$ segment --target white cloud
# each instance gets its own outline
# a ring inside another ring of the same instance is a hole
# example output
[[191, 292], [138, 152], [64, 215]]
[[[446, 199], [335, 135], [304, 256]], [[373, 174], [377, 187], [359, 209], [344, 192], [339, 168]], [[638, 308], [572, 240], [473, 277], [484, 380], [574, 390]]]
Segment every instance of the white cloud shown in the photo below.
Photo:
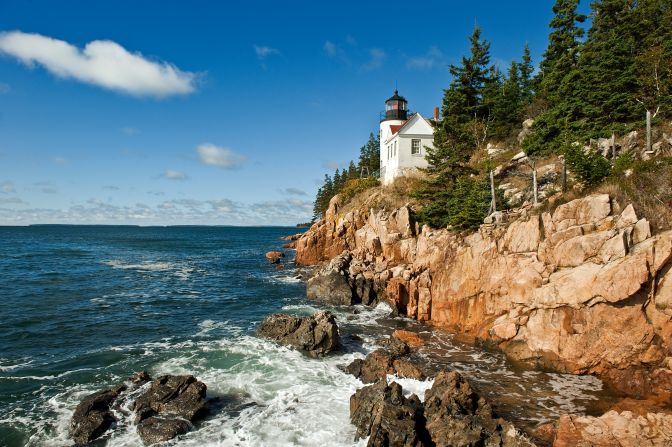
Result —
[[14, 193], [16, 192], [15, 187], [13, 182], [9, 181], [5, 181], [1, 183], [0, 184], [0, 192], [5, 194]]
[[0, 197], [0, 204], [27, 204], [23, 200], [17, 197]]
[[166, 170], [162, 175], [162, 177], [172, 180], [185, 180], [189, 177], [184, 173], [179, 171], [171, 170]]
[[340, 163], [336, 161], [332, 160], [327, 160], [322, 163], [322, 167], [327, 169], [334, 170], [340, 167]]
[[307, 200], [291, 199], [253, 203], [243, 203], [224, 198], [213, 200], [177, 199], [163, 201], [154, 206], [141, 203], [125, 205], [117, 205], [97, 199], [90, 199], [85, 202], [60, 209], [34, 208], [18, 208], [2, 207], [1, 204], [26, 204], [19, 199], [12, 197], [4, 201], [0, 200], [0, 224], [17, 224], [22, 225], [38, 223], [92, 223], [158, 225], [175, 224], [209, 224], [246, 225], [292, 225], [310, 220], [312, 213], [312, 202]]
[[226, 148], [222, 148], [209, 143], [205, 143], [198, 146], [196, 150], [202, 162], [208, 165], [216, 166], [227, 169], [238, 167], [247, 159], [242, 155], [236, 153]]
[[332, 57], [337, 55], [339, 51], [338, 47], [332, 42], [328, 40], [324, 44], [323, 48], [325, 52], [327, 55]]
[[68, 164], [69, 162], [66, 158], [59, 156], [55, 156], [57, 157], [52, 157], [52, 162], [58, 165], [59, 165], [63, 166]]
[[106, 185], [102, 187], [102, 188], [106, 190], [117, 191], [121, 189], [117, 186], [113, 185]]
[[41, 188], [42, 193], [47, 194], [55, 194], [58, 192], [56, 188], [50, 187], [46, 186], [48, 187], [45, 187]]
[[280, 191], [284, 194], [286, 194], [292, 196], [307, 196], [306, 192], [298, 188], [287, 188]]
[[28, 66], [39, 64], [58, 77], [70, 79], [135, 96], [164, 97], [192, 93], [195, 89], [196, 74], [182, 71], [170, 63], [150, 60], [138, 52], [131, 53], [115, 42], [107, 40], [97, 40], [89, 42], [82, 50], [64, 41], [37, 34], [31, 34], [18, 31], [0, 33], [0, 52], [14, 57]]
[[369, 50], [369, 60], [362, 67], [363, 70], [368, 71], [374, 70], [382, 67], [383, 64], [387, 56], [386, 52], [384, 50], [377, 48], [373, 48]]
[[430, 69], [439, 64], [444, 63], [444, 55], [441, 50], [434, 46], [432, 46], [424, 55], [412, 57], [409, 58], [406, 63], [406, 67], [410, 69]]
[[265, 46], [260, 46], [254, 45], [253, 47], [255, 51], [255, 53], [259, 59], [263, 59], [269, 56], [274, 55], [279, 55], [281, 54], [279, 50], [271, 47]]
[[297, 188], [290, 187], [283, 190], [280, 190], [281, 193], [289, 195], [304, 196], [308, 195], [307, 194], [306, 192]]
[[130, 126], [125, 126], [127, 127], [123, 127], [119, 130], [125, 135], [130, 136], [134, 136], [140, 134], [141, 132], [140, 130], [134, 127]]

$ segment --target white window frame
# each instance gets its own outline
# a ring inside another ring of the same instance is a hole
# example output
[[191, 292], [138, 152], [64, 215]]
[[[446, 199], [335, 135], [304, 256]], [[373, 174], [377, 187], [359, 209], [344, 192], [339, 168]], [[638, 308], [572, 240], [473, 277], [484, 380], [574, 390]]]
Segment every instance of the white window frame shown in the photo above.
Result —
[[[412, 139], [411, 142], [411, 155], [417, 156], [421, 156], [422, 139]], [[417, 143], [417, 152], [415, 151], [414, 144], [416, 141]]]

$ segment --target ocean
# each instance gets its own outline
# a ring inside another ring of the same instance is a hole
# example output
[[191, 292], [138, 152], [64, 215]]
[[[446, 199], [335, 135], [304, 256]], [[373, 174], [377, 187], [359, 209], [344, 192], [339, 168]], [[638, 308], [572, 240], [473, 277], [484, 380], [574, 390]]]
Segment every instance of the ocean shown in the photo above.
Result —
[[[495, 409], [526, 429], [569, 412], [596, 414], [611, 400], [598, 379], [534, 371], [510, 364], [501, 354], [456, 341], [453, 336], [393, 315], [387, 304], [372, 307], [329, 308], [336, 314], [345, 344], [344, 352], [316, 360], [253, 335], [257, 326], [268, 313], [310, 314], [323, 307], [306, 299], [303, 280], [311, 271], [293, 266], [291, 250], [281, 271], [264, 259], [266, 251], [282, 250], [280, 237], [297, 232], [296, 228], [260, 227], [29, 226], [0, 228], [0, 446], [68, 446], [68, 422], [78, 402], [86, 395], [121, 382], [136, 371], [147, 370], [153, 377], [162, 374], [192, 374], [208, 385], [208, 396], [221, 398], [211, 415], [191, 432], [166, 444], [184, 446], [343, 446], [366, 445], [365, 440], [354, 441], [355, 431], [349, 420], [349, 397], [363, 383], [342, 371], [341, 367], [375, 349], [375, 341], [399, 327], [415, 331], [430, 343], [419, 352], [429, 367], [461, 370], [494, 404]], [[141, 446], [130, 413], [119, 411], [119, 426], [98, 445], [119, 446]], [[432, 382], [401, 381], [407, 390], [422, 393]]]

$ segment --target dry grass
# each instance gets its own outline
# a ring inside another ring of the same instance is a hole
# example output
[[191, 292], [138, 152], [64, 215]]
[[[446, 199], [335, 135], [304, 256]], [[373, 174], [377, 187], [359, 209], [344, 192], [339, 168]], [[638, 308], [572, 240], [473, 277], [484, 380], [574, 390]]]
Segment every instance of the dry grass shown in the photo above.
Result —
[[395, 179], [391, 185], [373, 187], [359, 193], [346, 203], [340, 211], [344, 214], [355, 209], [366, 210], [371, 208], [378, 209], [384, 208], [390, 210], [398, 208], [406, 204], [410, 204], [415, 207], [417, 203], [411, 196], [412, 192], [416, 189], [419, 182], [423, 177], [423, 173], [415, 173], [415, 174]]
[[652, 231], [657, 232], [672, 229], [672, 159], [667, 158], [635, 163], [632, 174], [628, 177], [622, 176], [612, 178], [595, 188], [595, 192], [607, 193], [623, 207], [632, 203], [638, 216], [646, 218], [651, 223]]

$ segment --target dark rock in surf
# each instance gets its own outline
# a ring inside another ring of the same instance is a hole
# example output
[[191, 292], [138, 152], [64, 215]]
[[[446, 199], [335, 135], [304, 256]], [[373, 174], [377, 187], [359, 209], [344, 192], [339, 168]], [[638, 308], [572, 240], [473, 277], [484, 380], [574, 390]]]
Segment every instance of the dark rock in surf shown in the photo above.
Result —
[[355, 303], [353, 291], [348, 279], [348, 267], [352, 256], [346, 252], [334, 258], [325, 267], [321, 269], [311, 278], [307, 281], [306, 288], [307, 298], [329, 304], [338, 305], [351, 305]]
[[149, 444], [166, 441], [191, 429], [193, 423], [208, 413], [208, 407], [206, 399], [207, 386], [191, 375], [165, 375], [159, 377], [152, 382], [150, 388], [135, 401], [132, 408], [136, 413], [135, 421], [138, 426], [138, 433], [145, 444]]
[[365, 359], [356, 359], [345, 368], [345, 371], [360, 379], [364, 383], [372, 383], [381, 379], [385, 379], [387, 375], [396, 375], [399, 377], [410, 378], [418, 380], [424, 380], [426, 375], [422, 368], [408, 356], [410, 349], [405, 343], [395, 338], [389, 338], [384, 344], [384, 348], [375, 351], [367, 355]]
[[426, 428], [434, 446], [467, 446], [488, 445], [518, 447], [530, 447], [535, 445], [518, 431], [511, 423], [495, 416], [489, 403], [477, 394], [470, 385], [459, 373], [442, 371], [435, 377], [433, 387], [425, 393], [424, 410], [424, 416], [426, 420]]
[[362, 438], [369, 437], [368, 446], [377, 447], [397, 446], [412, 447], [427, 445], [427, 437], [424, 427], [424, 421], [422, 404], [417, 396], [413, 395], [408, 399], [403, 396], [402, 387], [394, 381], [389, 386], [384, 380], [377, 383], [360, 389], [350, 398], [350, 414], [352, 423], [357, 429], [356, 440]]
[[111, 427], [116, 423], [116, 419], [110, 410], [111, 405], [126, 388], [123, 384], [115, 388], [99, 391], [84, 398], [77, 406], [70, 422], [70, 434], [76, 445], [85, 445], [101, 436]]
[[187, 433], [193, 426], [190, 422], [184, 419], [174, 418], [164, 418], [152, 416], [139, 423], [137, 429], [140, 437], [145, 444], [153, 444], [167, 441], [179, 435]]
[[334, 315], [326, 311], [321, 311], [312, 316], [293, 316], [281, 314], [269, 315], [261, 324], [257, 332], [258, 336], [270, 339], [284, 345], [293, 347], [304, 352], [309, 355], [315, 357], [323, 356], [339, 348], [341, 344], [338, 329]]
[[351, 422], [357, 427], [357, 438], [370, 437], [367, 445], [371, 447], [396, 446], [468, 447], [483, 446], [534, 447], [532, 442], [517, 431], [513, 424], [495, 416], [489, 404], [474, 391], [469, 384], [459, 373], [442, 371], [435, 378], [432, 388], [425, 393], [424, 404], [414, 395], [407, 399], [403, 395], [402, 387], [393, 381], [389, 386], [385, 380], [381, 380], [374, 384], [364, 387], [351, 396], [350, 405]]

